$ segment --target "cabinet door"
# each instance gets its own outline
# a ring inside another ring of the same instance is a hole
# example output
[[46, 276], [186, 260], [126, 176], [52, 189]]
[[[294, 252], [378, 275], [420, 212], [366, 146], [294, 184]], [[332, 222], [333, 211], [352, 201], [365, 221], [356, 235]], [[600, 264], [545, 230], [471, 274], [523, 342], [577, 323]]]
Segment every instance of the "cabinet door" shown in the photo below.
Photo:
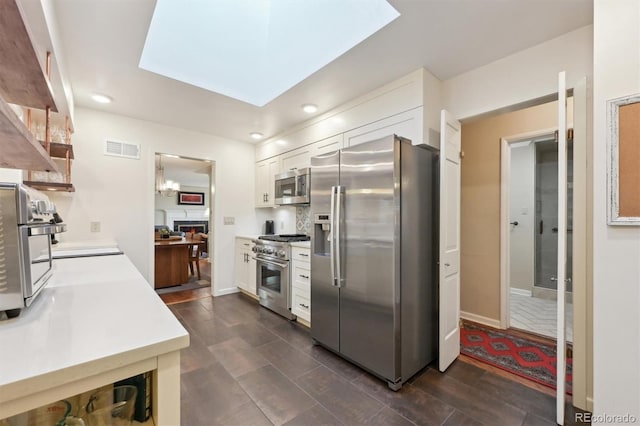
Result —
[[422, 114], [423, 108], [419, 107], [375, 122], [344, 133], [344, 144], [346, 148], [394, 134], [411, 140], [414, 145], [423, 144], [423, 119]]
[[255, 176], [255, 207], [265, 207], [266, 203], [267, 187], [267, 183], [269, 172], [269, 165], [268, 160], [263, 160], [263, 161], [256, 163]]
[[280, 172], [280, 157], [275, 157], [270, 159], [264, 160], [256, 163], [255, 176], [256, 180], [255, 185], [255, 207], [274, 207], [274, 176]]
[[286, 171], [290, 170], [301, 169], [310, 166], [311, 150], [311, 146], [306, 146], [286, 153], [282, 155], [282, 171]]
[[311, 157], [316, 156], [341, 149], [343, 148], [344, 134], [340, 134], [335, 136], [321, 140], [316, 142], [311, 145]]
[[292, 313], [305, 320], [310, 323], [311, 305], [309, 294], [308, 292], [305, 292], [296, 287], [292, 287]]
[[235, 280], [236, 286], [243, 290], [248, 291], [249, 286], [248, 283], [249, 278], [248, 273], [247, 265], [246, 250], [240, 246], [236, 242], [235, 276]]
[[[254, 253], [248, 249], [247, 254], [248, 263], [247, 261], [247, 291], [257, 297], [256, 268], [257, 266]], [[254, 245], [252, 242], [252, 246]]]

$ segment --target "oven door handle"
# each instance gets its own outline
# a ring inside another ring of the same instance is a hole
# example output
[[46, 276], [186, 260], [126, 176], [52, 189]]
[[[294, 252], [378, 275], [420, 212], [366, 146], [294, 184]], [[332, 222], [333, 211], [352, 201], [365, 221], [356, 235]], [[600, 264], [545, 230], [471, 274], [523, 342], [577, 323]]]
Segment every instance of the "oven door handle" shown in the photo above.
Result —
[[32, 236], [49, 235], [57, 233], [65, 232], [67, 229], [66, 224], [48, 224], [50, 225], [28, 227], [28, 236]]
[[267, 260], [258, 258], [255, 259], [258, 261], [264, 263], [268, 265], [275, 265], [282, 268], [285, 268], [289, 266], [288, 264], [284, 264]]

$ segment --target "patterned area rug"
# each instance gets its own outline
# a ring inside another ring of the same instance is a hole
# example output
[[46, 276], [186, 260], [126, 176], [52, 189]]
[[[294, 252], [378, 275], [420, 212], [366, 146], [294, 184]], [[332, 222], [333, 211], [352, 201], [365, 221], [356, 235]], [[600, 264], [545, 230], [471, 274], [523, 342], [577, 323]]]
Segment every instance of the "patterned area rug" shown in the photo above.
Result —
[[[461, 353], [481, 361], [554, 389], [556, 388], [556, 346], [547, 345], [509, 334], [507, 330], [498, 330], [465, 322], [461, 332]], [[566, 387], [566, 394], [572, 394], [572, 359], [567, 359]]]

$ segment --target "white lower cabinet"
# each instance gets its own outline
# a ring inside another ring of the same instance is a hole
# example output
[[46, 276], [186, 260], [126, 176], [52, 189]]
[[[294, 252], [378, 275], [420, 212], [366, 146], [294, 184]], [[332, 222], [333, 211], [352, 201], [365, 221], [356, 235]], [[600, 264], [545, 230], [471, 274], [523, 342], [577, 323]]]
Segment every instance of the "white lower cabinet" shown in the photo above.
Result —
[[256, 263], [252, 249], [254, 245], [251, 239], [245, 238], [236, 238], [235, 257], [235, 282], [237, 287], [254, 296], [257, 296], [256, 283]]
[[311, 320], [311, 305], [310, 284], [311, 280], [309, 256], [310, 252], [308, 248], [293, 247], [292, 252], [292, 269], [291, 284], [292, 297], [291, 301], [292, 305], [292, 313], [310, 324]]

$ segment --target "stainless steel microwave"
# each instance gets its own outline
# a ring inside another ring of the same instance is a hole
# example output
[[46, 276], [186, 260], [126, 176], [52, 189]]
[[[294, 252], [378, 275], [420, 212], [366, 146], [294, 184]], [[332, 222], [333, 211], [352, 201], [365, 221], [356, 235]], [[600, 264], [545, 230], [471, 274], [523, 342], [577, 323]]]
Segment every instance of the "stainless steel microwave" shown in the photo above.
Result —
[[304, 168], [302, 169], [297, 169], [282, 173], [275, 176], [275, 204], [282, 205], [308, 205], [310, 198], [310, 168]]

